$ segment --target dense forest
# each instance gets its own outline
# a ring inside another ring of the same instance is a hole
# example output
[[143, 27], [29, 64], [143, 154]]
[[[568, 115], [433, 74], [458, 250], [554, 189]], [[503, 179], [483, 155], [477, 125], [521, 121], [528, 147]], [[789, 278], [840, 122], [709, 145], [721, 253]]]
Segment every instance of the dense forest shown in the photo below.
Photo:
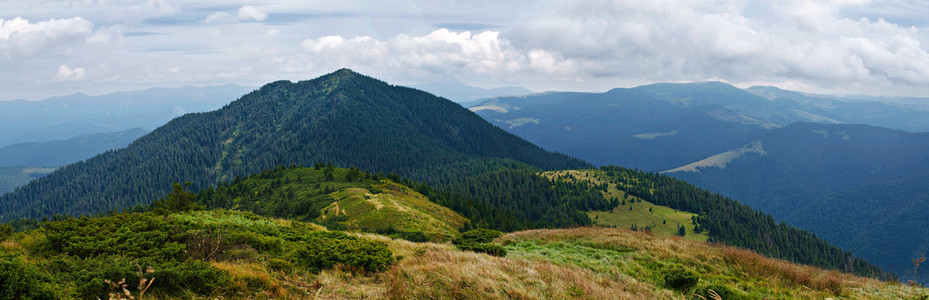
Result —
[[600, 168], [611, 177], [614, 183], [629, 194], [643, 199], [652, 203], [698, 214], [695, 220], [699, 227], [709, 232], [710, 241], [748, 249], [767, 256], [785, 259], [795, 262], [839, 270], [864, 276], [886, 279], [896, 279], [895, 275], [885, 273], [879, 268], [864, 260], [854, 256], [849, 252], [832, 245], [810, 233], [775, 221], [773, 217], [715, 193], [700, 189], [689, 183], [669, 176], [613, 166], [605, 166]]
[[280, 81], [268, 84], [217, 111], [184, 115], [174, 120], [120, 150], [107, 152], [82, 162], [75, 163], [0, 197], [0, 221], [27, 217], [40, 218], [58, 214], [92, 214], [146, 204], [168, 192], [172, 182], [193, 181], [192, 190], [196, 191], [243, 176], [283, 165], [309, 166], [318, 161], [328, 161], [340, 166], [353, 166], [374, 172], [391, 172], [433, 184], [443, 184], [503, 167], [529, 165], [544, 169], [565, 169], [591, 166], [583, 161], [546, 151], [494, 126], [457, 104], [415, 89], [395, 86], [344, 69], [312, 80], [299, 82]]

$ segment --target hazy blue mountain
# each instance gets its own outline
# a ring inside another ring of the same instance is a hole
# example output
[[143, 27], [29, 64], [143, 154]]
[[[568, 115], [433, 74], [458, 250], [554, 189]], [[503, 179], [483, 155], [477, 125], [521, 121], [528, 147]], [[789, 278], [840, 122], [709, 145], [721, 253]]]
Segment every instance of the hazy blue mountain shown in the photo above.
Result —
[[784, 90], [774, 87], [764, 87], [756, 86], [745, 90], [749, 92], [764, 97], [781, 106], [786, 107], [810, 116], [820, 116], [824, 118], [818, 121], [812, 118], [806, 121], [825, 123], [832, 121], [851, 124], [865, 124], [913, 132], [929, 132], [929, 100], [925, 99], [901, 98], [872, 98], [860, 96], [839, 97], [835, 96], [811, 94]]
[[768, 130], [787, 126], [799, 122], [810, 122], [828, 124], [847, 124], [860, 123], [914, 132], [929, 130], [929, 111], [914, 109], [887, 102], [842, 99], [838, 97], [807, 94], [768, 87], [755, 87], [745, 90], [720, 82], [697, 83], [661, 83], [627, 89], [619, 88], [603, 93], [585, 93], [553, 92], [515, 97], [502, 97], [486, 100], [468, 107], [484, 118], [498, 126], [545, 148], [585, 159], [599, 165], [612, 164], [654, 171], [666, 170], [742, 146], [757, 138]]
[[429, 83], [410, 86], [414, 88], [420, 89], [438, 96], [446, 98], [464, 105], [472, 104], [481, 99], [505, 96], [514, 96], [534, 94], [534, 91], [521, 87], [512, 86], [492, 88], [488, 89], [471, 86], [455, 81], [440, 81]]
[[55, 169], [49, 168], [23, 167], [0, 167], [0, 194], [4, 194], [12, 191], [17, 187], [24, 185], [35, 179], [46, 175]]
[[146, 133], [146, 129], [136, 128], [123, 131], [85, 135], [65, 140], [23, 143], [10, 145], [0, 148], [0, 194], [10, 192], [17, 187], [24, 185], [34, 179], [44, 176], [59, 167], [83, 160], [112, 149], [123, 148]]
[[750, 143], [672, 170], [668, 174], [733, 198], [796, 226], [812, 231], [829, 241], [902, 276], [908, 276], [909, 260], [929, 246], [929, 234], [921, 228], [929, 228], [929, 220], [921, 209], [929, 206], [927, 184], [929, 177], [929, 135], [863, 125], [848, 125], [800, 123], [769, 131]]
[[191, 112], [199, 112], [217, 109], [255, 88], [231, 85], [207, 87], [155, 88], [146, 90], [114, 93], [97, 96], [91, 96], [76, 94], [37, 101], [14, 100], [0, 102], [0, 132], [0, 146], [25, 142], [33, 142], [68, 139], [80, 135], [104, 132], [120, 131], [135, 128], [153, 129], [180, 115]]
[[552, 92], [519, 97], [500, 97], [469, 108], [496, 125], [547, 149], [582, 158], [599, 165], [610, 164], [655, 171], [667, 169], [741, 145], [765, 129], [764, 125], [757, 122], [743, 122], [739, 114], [720, 105], [703, 105], [692, 107], [685, 107], [655, 96], [648, 92], [632, 89], [616, 89], [603, 93], [584, 93]]
[[86, 159], [109, 150], [124, 147], [148, 132], [146, 129], [135, 128], [123, 131], [83, 135], [65, 140], [23, 143], [10, 145], [0, 148], [0, 167], [43, 167], [52, 168], [61, 166]]

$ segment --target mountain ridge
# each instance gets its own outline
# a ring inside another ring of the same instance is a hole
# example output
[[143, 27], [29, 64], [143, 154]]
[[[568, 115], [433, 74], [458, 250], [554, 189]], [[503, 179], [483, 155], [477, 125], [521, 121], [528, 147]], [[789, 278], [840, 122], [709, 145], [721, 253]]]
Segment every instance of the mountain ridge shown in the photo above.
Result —
[[459, 105], [418, 90], [396, 86], [344, 69], [317, 78], [300, 82], [274, 81], [215, 111], [186, 114], [153, 131], [121, 150], [108, 152], [59, 170], [0, 198], [0, 219], [23, 217], [43, 217], [58, 213], [90, 213], [123, 208], [146, 203], [167, 192], [173, 182], [193, 181], [195, 190], [281, 165], [309, 165], [321, 161], [330, 161], [341, 166], [353, 165], [377, 172], [393, 172], [429, 182], [446, 182], [467, 173], [483, 172], [501, 165], [529, 165], [545, 169], [585, 167], [590, 164], [559, 154], [552, 153], [493, 126]]

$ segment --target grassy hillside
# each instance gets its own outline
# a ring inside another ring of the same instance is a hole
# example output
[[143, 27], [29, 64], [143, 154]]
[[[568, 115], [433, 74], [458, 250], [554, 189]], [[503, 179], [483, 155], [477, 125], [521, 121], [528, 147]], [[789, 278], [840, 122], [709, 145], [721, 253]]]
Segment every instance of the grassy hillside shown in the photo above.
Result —
[[586, 182], [593, 185], [606, 185], [605, 198], [622, 200], [621, 205], [607, 211], [592, 211], [586, 212], [594, 223], [602, 226], [622, 228], [636, 228], [640, 230], [649, 230], [664, 235], [679, 235], [679, 226], [685, 226], [685, 238], [690, 240], [705, 241], [709, 238], [706, 232], [694, 233], [695, 224], [693, 220], [697, 215], [692, 213], [680, 211], [666, 206], [657, 205], [628, 194], [619, 188], [617, 184], [610, 180], [605, 173], [597, 170], [567, 170], [565, 171], [555, 171], [543, 172], [543, 176], [550, 178], [563, 180], [571, 182]]
[[[133, 296], [159, 299], [192, 298], [293, 298], [342, 299], [480, 298], [501, 299], [686, 299], [715, 292], [726, 299], [793, 298], [831, 298], [880, 299], [929, 297], [929, 291], [771, 259], [743, 250], [625, 229], [585, 228], [513, 232], [494, 241], [507, 249], [506, 258], [458, 250], [449, 244], [416, 243], [373, 234], [347, 234], [300, 222], [266, 218], [245, 212], [218, 210], [179, 212], [162, 215], [151, 213], [120, 214], [103, 217], [60, 220], [47, 223], [45, 228], [0, 237], [0, 283], [0, 294], [14, 298], [26, 297], [76, 299], [96, 299], [128, 293]], [[126, 285], [122, 288], [112, 286], [123, 279]]]
[[418, 192], [384, 177], [362, 172], [355, 168], [347, 169], [317, 164], [312, 168], [295, 167], [289, 168], [281, 167], [202, 191], [195, 200], [212, 208], [226, 208], [250, 211], [261, 215], [282, 217], [322, 224], [331, 229], [357, 230], [390, 234], [424, 235], [430, 240], [448, 240], [456, 235], [467, 220], [457, 213], [443, 206], [434, 203]]

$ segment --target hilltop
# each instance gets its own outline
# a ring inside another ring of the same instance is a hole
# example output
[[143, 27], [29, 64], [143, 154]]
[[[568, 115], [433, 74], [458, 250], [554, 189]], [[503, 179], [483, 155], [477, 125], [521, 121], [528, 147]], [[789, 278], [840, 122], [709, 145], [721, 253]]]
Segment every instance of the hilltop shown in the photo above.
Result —
[[223, 182], [283, 165], [307, 166], [322, 161], [342, 166], [354, 166], [374, 172], [391, 172], [432, 183], [447, 183], [463, 177], [509, 166], [530, 166], [545, 169], [566, 169], [589, 166], [585, 162], [542, 149], [494, 126], [457, 104], [418, 90], [392, 85], [345, 69], [315, 79], [301, 82], [279, 81], [268, 84], [215, 111], [184, 115], [155, 130], [122, 149], [108, 152], [60, 169], [13, 192], [0, 197], [0, 221], [26, 217], [40, 218], [58, 214], [90, 214], [122, 209], [148, 203], [166, 193], [173, 182], [191, 181], [195, 191]]

